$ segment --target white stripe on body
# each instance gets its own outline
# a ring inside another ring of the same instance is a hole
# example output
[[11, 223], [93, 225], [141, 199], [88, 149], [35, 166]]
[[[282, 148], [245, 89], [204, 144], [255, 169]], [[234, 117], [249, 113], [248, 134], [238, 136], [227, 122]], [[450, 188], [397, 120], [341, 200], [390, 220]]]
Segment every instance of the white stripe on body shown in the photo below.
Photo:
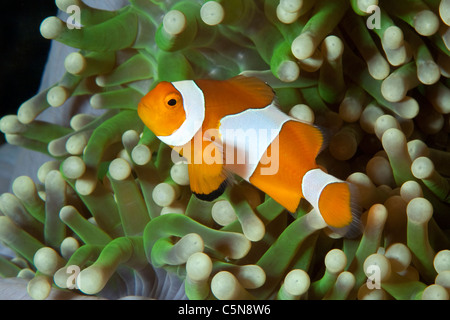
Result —
[[182, 146], [190, 141], [201, 127], [205, 118], [205, 99], [202, 91], [193, 80], [186, 80], [182, 81], [172, 82], [172, 85], [181, 93], [183, 100], [183, 105], [186, 115], [186, 119], [178, 129], [169, 136], [157, 136], [161, 141], [171, 146]]
[[343, 182], [343, 181], [333, 176], [326, 173], [320, 169], [312, 169], [307, 172], [303, 177], [302, 182], [302, 190], [303, 196], [314, 208], [320, 212], [319, 207], [319, 199], [322, 192], [324, 188], [328, 185], [332, 183]]
[[[264, 108], [258, 109], [248, 109], [240, 113], [226, 116], [221, 119], [219, 130], [222, 140], [226, 157], [225, 162], [225, 168], [235, 173], [244, 179], [248, 181], [253, 174], [261, 159], [267, 149], [278, 136], [284, 123], [293, 119], [281, 111], [273, 103]], [[236, 162], [234, 154], [238, 157]], [[277, 151], [272, 149], [272, 153]]]

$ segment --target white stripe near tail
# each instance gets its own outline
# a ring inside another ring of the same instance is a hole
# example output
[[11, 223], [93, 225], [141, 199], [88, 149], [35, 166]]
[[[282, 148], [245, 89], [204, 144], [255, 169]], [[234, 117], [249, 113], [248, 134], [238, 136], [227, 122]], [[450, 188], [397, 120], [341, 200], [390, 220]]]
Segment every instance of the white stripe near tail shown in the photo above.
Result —
[[[357, 203], [357, 189], [349, 183], [341, 180], [319, 169], [312, 169], [305, 174], [302, 181], [302, 190], [303, 196], [322, 216], [332, 230], [339, 234], [349, 237], [353, 237], [360, 233], [361, 227], [359, 218], [361, 211]], [[330, 192], [330, 190], [337, 190], [337, 192]], [[342, 225], [342, 221], [348, 221]], [[324, 191], [328, 186], [328, 190]]]

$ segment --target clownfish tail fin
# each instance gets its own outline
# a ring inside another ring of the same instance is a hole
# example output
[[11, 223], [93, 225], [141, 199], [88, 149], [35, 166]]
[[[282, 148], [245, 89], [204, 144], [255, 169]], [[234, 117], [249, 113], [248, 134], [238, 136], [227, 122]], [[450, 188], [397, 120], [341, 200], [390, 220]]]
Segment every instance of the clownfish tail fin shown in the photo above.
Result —
[[[363, 229], [361, 218], [362, 210], [358, 200], [359, 198], [359, 191], [356, 186], [348, 182], [337, 182], [339, 183], [332, 184], [329, 191], [332, 195], [325, 194], [324, 199], [325, 201], [336, 204], [336, 215], [350, 216], [350, 223], [344, 226], [329, 226], [333, 231], [347, 238], [356, 238], [362, 233]], [[329, 212], [324, 212], [324, 214], [329, 214]], [[329, 198], [325, 199], [326, 195]]]
[[357, 237], [362, 232], [362, 226], [360, 221], [361, 209], [358, 203], [358, 189], [353, 185], [347, 182], [338, 179], [326, 173], [319, 169], [314, 169], [307, 172], [302, 183], [303, 195], [321, 215], [329, 227], [336, 233], [349, 238]]
[[359, 196], [357, 187], [350, 183], [346, 182], [338, 182], [327, 185], [321, 193], [319, 201], [319, 207], [321, 214], [329, 220], [328, 225], [334, 232], [348, 238], [354, 238], [358, 236], [362, 233], [362, 226], [360, 218], [362, 213], [361, 207], [358, 203]]

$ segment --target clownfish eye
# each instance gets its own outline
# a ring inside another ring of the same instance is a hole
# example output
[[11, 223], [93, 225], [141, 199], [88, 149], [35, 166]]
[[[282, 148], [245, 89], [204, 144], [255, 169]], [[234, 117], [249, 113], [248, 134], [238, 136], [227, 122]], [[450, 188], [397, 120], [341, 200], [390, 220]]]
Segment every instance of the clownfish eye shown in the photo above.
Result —
[[181, 96], [175, 93], [174, 93], [167, 95], [165, 98], [165, 103], [166, 107], [172, 109], [170, 108], [175, 108], [182, 100], [181, 101]]

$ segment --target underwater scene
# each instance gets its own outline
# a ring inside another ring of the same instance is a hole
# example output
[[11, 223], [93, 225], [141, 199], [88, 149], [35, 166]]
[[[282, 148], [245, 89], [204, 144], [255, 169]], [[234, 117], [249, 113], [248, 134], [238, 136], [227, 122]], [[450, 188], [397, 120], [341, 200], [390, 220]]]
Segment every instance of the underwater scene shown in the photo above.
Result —
[[49, 48], [30, 70], [40, 79], [39, 90], [23, 100], [4, 106], [0, 126], [3, 137], [0, 153], [0, 299], [26, 300], [113, 299], [203, 300], [450, 300], [450, 0], [59, 0], [51, 1], [49, 16], [26, 27], [38, 32]]

